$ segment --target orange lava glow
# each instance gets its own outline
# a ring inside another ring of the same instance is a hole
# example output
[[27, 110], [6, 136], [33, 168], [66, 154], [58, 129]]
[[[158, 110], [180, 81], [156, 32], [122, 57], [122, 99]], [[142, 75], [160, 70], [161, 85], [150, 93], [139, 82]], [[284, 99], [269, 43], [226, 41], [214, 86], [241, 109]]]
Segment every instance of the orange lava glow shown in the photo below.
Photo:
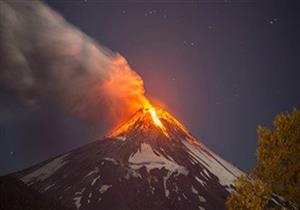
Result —
[[151, 107], [145, 110], [149, 111], [150, 114], [154, 124], [160, 128], [167, 137], [168, 135], [168, 133], [165, 127], [162, 123], [159, 116], [158, 115], [156, 111], [155, 107], [151, 106], [153, 107]]
[[143, 108], [136, 112], [128, 121], [112, 131], [111, 132], [108, 136], [115, 137], [119, 135], [122, 135], [130, 130], [130, 128], [134, 128], [138, 125], [141, 130], [147, 131], [150, 127], [154, 126], [158, 128], [166, 137], [170, 137], [166, 128], [163, 124], [161, 120], [166, 120], [166, 116], [165, 112], [161, 109], [157, 109], [148, 102], [146, 107]]
[[103, 92], [107, 94], [105, 98], [109, 101], [106, 102], [110, 109], [111, 110], [110, 117], [113, 123], [113, 126], [117, 126], [123, 123], [134, 113], [138, 110], [144, 108], [148, 108], [152, 107], [145, 95], [144, 84], [142, 79], [136, 72], [131, 69], [126, 60], [126, 59], [119, 55], [114, 61], [112, 69], [110, 69], [109, 77], [106, 82], [102, 86]]
[[169, 137], [168, 130], [163, 123], [168, 121], [172, 121], [172, 123], [176, 123], [179, 127], [185, 131], [187, 131], [180, 123], [167, 112], [160, 108], [153, 106], [145, 95], [144, 83], [141, 77], [134, 71], [130, 67], [127, 62], [125, 58], [120, 55], [115, 58], [113, 62], [112, 68], [110, 69], [108, 77], [105, 82], [102, 86], [103, 90], [107, 95], [106, 99], [108, 99], [107, 104], [110, 108], [112, 112], [110, 117], [114, 123], [110, 136], [116, 136], [121, 133], [125, 132], [128, 128], [134, 124], [135, 119], [128, 120], [131, 116], [139, 110], [141, 110], [138, 115], [145, 120], [145, 123], [149, 125], [149, 123], [155, 126], [161, 130], [165, 136]]
[[149, 111], [153, 120], [153, 121], [157, 126], [162, 127], [163, 127], [163, 126], [160, 120], [157, 115], [156, 111], [154, 107], [153, 107], [149, 109]]

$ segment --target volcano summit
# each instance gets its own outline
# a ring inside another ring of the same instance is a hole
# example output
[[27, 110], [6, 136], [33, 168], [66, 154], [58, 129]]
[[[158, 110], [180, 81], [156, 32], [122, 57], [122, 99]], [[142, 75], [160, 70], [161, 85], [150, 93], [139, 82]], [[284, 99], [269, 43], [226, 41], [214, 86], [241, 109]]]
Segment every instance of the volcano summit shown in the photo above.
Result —
[[225, 200], [231, 189], [233, 180], [243, 172], [222, 159], [196, 140], [181, 123], [176, 120], [171, 114], [162, 109], [152, 108], [138, 110], [129, 120], [106, 137], [62, 155], [56, 157], [15, 174], [14, 175], [30, 186], [47, 196], [57, 199], [67, 206], [82, 210], [117, 209], [127, 210], [132, 209], [136, 210], [169, 209], [185, 209], [218, 210], [225, 209]]

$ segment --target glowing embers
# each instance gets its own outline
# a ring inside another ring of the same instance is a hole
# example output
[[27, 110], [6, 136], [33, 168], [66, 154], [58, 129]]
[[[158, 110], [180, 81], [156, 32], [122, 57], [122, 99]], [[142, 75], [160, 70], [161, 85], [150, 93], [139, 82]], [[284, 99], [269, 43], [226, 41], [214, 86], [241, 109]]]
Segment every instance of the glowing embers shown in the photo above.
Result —
[[162, 127], [163, 127], [163, 126], [160, 120], [157, 115], [155, 108], [153, 108], [153, 107], [149, 109], [149, 111], [153, 120], [153, 121], [157, 126]]
[[149, 107], [151, 108], [145, 108], [145, 111], [150, 113], [152, 119], [154, 124], [160, 128], [167, 137], [169, 136], [167, 131], [166, 128], [165, 128], [157, 114], [156, 109], [153, 107]]
[[[157, 109], [154, 107], [149, 103], [141, 109], [136, 112], [127, 122], [122, 124], [121, 126], [116, 129], [115, 129], [107, 136], [114, 137], [121, 136], [125, 136], [125, 137], [129, 135], [133, 132], [139, 133], [140, 131], [145, 132], [149, 132], [157, 130], [167, 137], [169, 137], [169, 135], [165, 126], [163, 123], [167, 123], [167, 115], [164, 110], [160, 109]], [[162, 121], [163, 118], [163, 122]]]

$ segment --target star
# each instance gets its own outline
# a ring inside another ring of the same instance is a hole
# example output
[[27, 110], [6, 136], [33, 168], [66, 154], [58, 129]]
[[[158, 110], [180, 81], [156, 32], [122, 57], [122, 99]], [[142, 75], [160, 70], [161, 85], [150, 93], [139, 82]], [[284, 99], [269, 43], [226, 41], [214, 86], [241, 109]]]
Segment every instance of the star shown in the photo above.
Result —
[[11, 157], [14, 153], [12, 150], [10, 153]]
[[268, 19], [268, 23], [272, 25], [276, 23], [278, 20], [278, 18], [273, 18], [269, 20]]
[[193, 41], [187, 41], [185, 40], [183, 41], [184, 45], [191, 46], [195, 46], [196, 43]]
[[209, 30], [213, 30], [216, 29], [216, 26], [210, 25], [207, 27]]
[[124, 10], [123, 9], [122, 14], [126, 14], [126, 10]]
[[145, 16], [149, 16], [154, 14], [158, 11], [154, 10], [151, 10], [147, 12], [143, 15]]

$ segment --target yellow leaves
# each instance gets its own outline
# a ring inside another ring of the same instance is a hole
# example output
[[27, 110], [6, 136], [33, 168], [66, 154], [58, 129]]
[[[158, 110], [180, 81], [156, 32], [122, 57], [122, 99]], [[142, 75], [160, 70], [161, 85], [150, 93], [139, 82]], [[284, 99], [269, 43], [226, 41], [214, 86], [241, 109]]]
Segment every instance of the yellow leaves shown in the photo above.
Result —
[[259, 147], [257, 150], [258, 165], [253, 172], [256, 176], [261, 178], [273, 191], [275, 193], [284, 197], [284, 198], [300, 204], [300, 192], [299, 194], [300, 182], [299, 176], [300, 170], [300, 111], [294, 109], [291, 114], [287, 113], [284, 113], [277, 115], [274, 121], [274, 129], [272, 130], [260, 127], [258, 130], [259, 140]]
[[251, 172], [252, 180], [244, 176], [240, 177], [236, 180], [236, 189], [229, 197], [227, 201], [227, 205], [229, 209], [259, 210], [264, 208], [267, 204], [271, 194], [279, 195], [287, 202], [300, 207], [300, 110], [295, 109], [290, 113], [287, 112], [277, 115], [273, 123], [274, 127], [271, 129], [259, 126], [257, 130], [258, 134], [258, 148], [256, 152], [258, 164]]
[[264, 208], [268, 203], [271, 198], [271, 194], [272, 194], [271, 190], [261, 181], [258, 179], [251, 179], [243, 175], [236, 179], [235, 181], [236, 190], [233, 192], [232, 193], [227, 200], [226, 204], [229, 210], [263, 210]]

